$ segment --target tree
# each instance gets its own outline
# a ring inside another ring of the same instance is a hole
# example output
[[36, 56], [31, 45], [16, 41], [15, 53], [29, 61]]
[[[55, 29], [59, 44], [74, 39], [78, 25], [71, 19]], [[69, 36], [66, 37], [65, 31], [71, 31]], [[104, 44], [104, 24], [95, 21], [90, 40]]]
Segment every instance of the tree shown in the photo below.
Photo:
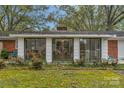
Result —
[[11, 6], [5, 5], [7, 6], [0, 6], [0, 31], [18, 31], [33, 30], [38, 30], [40, 29], [41, 31], [41, 28], [45, 27], [46, 24], [44, 23], [47, 22], [47, 16], [45, 16], [45, 13], [48, 8], [48, 6], [19, 6], [15, 5]]
[[67, 26], [69, 30], [76, 31], [84, 31], [82, 30], [91, 31], [95, 31], [112, 30], [120, 30], [120, 28], [121, 28], [119, 24], [123, 21], [124, 16], [123, 9], [124, 11], [123, 7], [124, 8], [123, 6], [60, 6], [59, 9], [62, 10], [65, 14], [65, 16], [63, 16], [57, 20], [58, 24], [61, 25]]
[[103, 27], [103, 19], [102, 21], [101, 17], [104, 17], [102, 9], [104, 8], [97, 6], [60, 6], [59, 8], [62, 10], [66, 13], [65, 16], [59, 19], [58, 18], [58, 23], [60, 24], [64, 24], [66, 26], [70, 29], [75, 31], [88, 30], [92, 31], [96, 30], [98, 31], [102, 29], [103, 29], [104, 25]]
[[106, 19], [106, 29], [107, 31], [111, 30], [118, 29], [117, 26], [117, 24], [121, 22], [122, 21], [124, 21], [124, 7], [122, 6], [115, 6], [112, 5], [108, 6], [104, 6], [104, 8]]
[[95, 6], [97, 5], [83, 6], [28, 6], [30, 5], [22, 6], [15, 5], [9, 6], [11, 5], [7, 5], [3, 6], [0, 6], [0, 31], [28, 31], [35, 30], [42, 31], [40, 30], [47, 31], [52, 28], [47, 24], [51, 24], [51, 22], [53, 26], [65, 26], [71, 31], [84, 31], [82, 30], [91, 31], [97, 31], [108, 30], [106, 31], [113, 30], [124, 30], [124, 26], [123, 28], [124, 22], [124, 7], [122, 6], [106, 6]]

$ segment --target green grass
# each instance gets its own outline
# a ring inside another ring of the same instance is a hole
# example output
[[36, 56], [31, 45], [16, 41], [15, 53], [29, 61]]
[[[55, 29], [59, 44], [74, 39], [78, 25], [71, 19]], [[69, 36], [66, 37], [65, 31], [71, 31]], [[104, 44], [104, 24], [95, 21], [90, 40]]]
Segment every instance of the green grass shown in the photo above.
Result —
[[124, 76], [112, 70], [56, 70], [58, 69], [54, 70], [47, 69], [45, 70], [33, 70], [11, 69], [4, 69], [0, 71], [0, 87], [4, 87], [9, 88], [14, 87], [14, 88], [18, 87], [28, 88], [44, 88], [48, 87], [48, 88], [52, 87], [56, 88], [57, 87], [69, 88], [70, 87], [100, 87], [98, 88], [105, 87], [124, 87]]
[[118, 70], [124, 70], [124, 64], [118, 64], [115, 69]]

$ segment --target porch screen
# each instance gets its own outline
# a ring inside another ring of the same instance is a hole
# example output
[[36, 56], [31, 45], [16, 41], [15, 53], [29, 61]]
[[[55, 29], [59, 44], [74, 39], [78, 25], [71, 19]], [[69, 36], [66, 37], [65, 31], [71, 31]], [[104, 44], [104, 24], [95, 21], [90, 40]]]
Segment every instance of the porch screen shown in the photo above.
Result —
[[33, 56], [40, 57], [43, 59], [45, 59], [46, 43], [46, 40], [44, 39], [25, 39], [25, 53], [26, 59], [31, 59]]
[[88, 62], [96, 62], [100, 60], [101, 56], [101, 44], [100, 39], [93, 39], [83, 38], [81, 39], [80, 40], [80, 56], [82, 60], [85, 60], [83, 61], [87, 63]]
[[74, 59], [73, 58], [73, 39], [53, 39], [53, 60], [57, 60], [64, 61], [62, 60], [67, 61]]

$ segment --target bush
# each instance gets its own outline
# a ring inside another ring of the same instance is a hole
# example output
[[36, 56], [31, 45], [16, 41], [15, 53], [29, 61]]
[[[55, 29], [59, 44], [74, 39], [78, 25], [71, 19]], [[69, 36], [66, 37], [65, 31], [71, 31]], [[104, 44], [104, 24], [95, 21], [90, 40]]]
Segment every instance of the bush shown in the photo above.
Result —
[[80, 66], [85, 66], [84, 62], [85, 64], [84, 60], [80, 59], [81, 60], [75, 60], [76, 64], [78, 64]]
[[1, 52], [1, 58], [6, 59], [8, 59], [9, 55], [8, 51], [6, 50], [8, 49], [3, 49]]
[[116, 66], [118, 62], [118, 60], [113, 58], [114, 57], [110, 57], [107, 59], [102, 59], [102, 66]]
[[32, 62], [32, 68], [38, 70], [42, 69], [43, 61], [42, 63], [41, 58], [39, 58], [33, 57]]
[[16, 57], [16, 63], [19, 64], [24, 64], [24, 59], [20, 57]]
[[6, 66], [4, 60], [0, 60], [0, 69], [6, 68], [4, 67]]
[[99, 65], [99, 62], [95, 60], [93, 62], [93, 66], [96, 67], [100, 66]]
[[10, 57], [9, 61], [10, 60], [11, 61], [10, 64], [15, 65], [20, 65], [20, 66], [24, 65], [24, 59], [20, 57]]

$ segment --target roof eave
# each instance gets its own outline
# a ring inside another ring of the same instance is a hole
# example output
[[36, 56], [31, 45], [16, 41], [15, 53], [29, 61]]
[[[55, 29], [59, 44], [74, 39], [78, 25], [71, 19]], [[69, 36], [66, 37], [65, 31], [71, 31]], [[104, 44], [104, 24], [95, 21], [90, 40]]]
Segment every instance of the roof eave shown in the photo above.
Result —
[[16, 38], [14, 37], [4, 36], [0, 36], [0, 40], [16, 40]]
[[10, 34], [10, 37], [20, 37], [24, 38], [29, 37], [116, 37], [116, 35], [112, 35], [100, 34], [82, 34], [84, 35], [80, 34]]

